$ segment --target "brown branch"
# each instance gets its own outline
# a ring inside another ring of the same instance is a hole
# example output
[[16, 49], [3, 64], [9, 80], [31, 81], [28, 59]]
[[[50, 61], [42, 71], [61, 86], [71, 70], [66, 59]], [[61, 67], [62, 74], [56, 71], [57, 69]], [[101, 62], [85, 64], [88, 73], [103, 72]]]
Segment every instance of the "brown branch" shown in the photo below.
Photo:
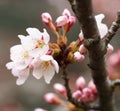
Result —
[[76, 16], [79, 22], [83, 32], [85, 40], [86, 39], [87, 39], [87, 41], [91, 40], [95, 42], [91, 42], [88, 46], [89, 58], [90, 61], [89, 66], [91, 70], [93, 79], [98, 91], [99, 99], [99, 103], [101, 107], [101, 111], [114, 111], [113, 107], [112, 98], [112, 89], [110, 83], [109, 85], [109, 80], [107, 78], [107, 72], [105, 66], [105, 61], [104, 57], [106, 50], [106, 46], [104, 42], [103, 43], [100, 37], [96, 23], [95, 19], [93, 15], [92, 5], [91, 0], [74, 0], [74, 2], [71, 2], [69, 1]]
[[116, 20], [113, 22], [109, 30], [108, 31], [108, 32], [103, 39], [103, 40], [106, 44], [107, 45], [111, 40], [114, 36], [120, 27], [120, 9], [117, 14]]

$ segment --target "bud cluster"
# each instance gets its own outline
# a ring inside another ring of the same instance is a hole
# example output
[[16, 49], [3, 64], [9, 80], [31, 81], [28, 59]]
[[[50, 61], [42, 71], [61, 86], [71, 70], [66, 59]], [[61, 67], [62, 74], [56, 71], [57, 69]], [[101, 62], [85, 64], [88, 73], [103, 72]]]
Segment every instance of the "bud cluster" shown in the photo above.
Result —
[[84, 78], [81, 76], [76, 80], [76, 84], [77, 90], [75, 92], [74, 91], [72, 95], [74, 99], [75, 99], [79, 102], [85, 103], [94, 102], [92, 101], [96, 100], [97, 96], [97, 90], [95, 84], [94, 85], [93, 81], [90, 81], [86, 87], [86, 82]]

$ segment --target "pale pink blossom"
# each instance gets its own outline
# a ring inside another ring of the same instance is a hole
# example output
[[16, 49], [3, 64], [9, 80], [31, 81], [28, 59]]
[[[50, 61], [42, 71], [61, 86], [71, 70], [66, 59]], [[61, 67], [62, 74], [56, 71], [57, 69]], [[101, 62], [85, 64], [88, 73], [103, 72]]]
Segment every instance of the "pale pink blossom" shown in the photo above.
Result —
[[74, 59], [79, 62], [83, 61], [84, 59], [85, 58], [83, 54], [82, 54], [78, 51], [77, 50], [74, 54]]
[[64, 95], [62, 96], [66, 97], [66, 89], [63, 85], [59, 83], [55, 83], [54, 86], [54, 90], [59, 94]]
[[84, 88], [86, 84], [86, 83], [85, 79], [81, 76], [76, 80], [76, 85], [77, 89], [81, 89], [80, 90]]
[[52, 21], [52, 18], [50, 14], [46, 12], [44, 13], [41, 14], [41, 15], [43, 23], [48, 24]]
[[7, 63], [6, 66], [10, 71], [10, 69], [12, 70], [12, 74], [17, 77], [18, 77], [17, 81], [16, 82], [17, 85], [21, 85], [25, 82], [29, 75], [29, 64], [31, 63], [32, 59], [32, 58], [27, 51], [28, 50], [23, 50], [25, 49], [21, 46], [23, 45], [16, 45], [12, 47], [11, 47], [10, 51], [10, 55], [12, 62]]
[[48, 45], [50, 38], [49, 34], [47, 33], [46, 29], [43, 29], [44, 32], [40, 32], [37, 28], [27, 28], [26, 31], [27, 31], [29, 35], [27, 36], [22, 35], [18, 35], [19, 39], [20, 37], [21, 43], [23, 46], [24, 47], [28, 50], [29, 50], [29, 54], [34, 57], [36, 57], [38, 55], [42, 55], [46, 54], [49, 49], [49, 45]]
[[106, 24], [102, 23], [103, 18], [104, 20], [105, 15], [103, 14], [98, 14], [100, 15], [96, 15], [95, 17], [97, 24], [98, 28], [101, 38], [102, 38], [107, 34], [108, 30], [108, 28]]
[[58, 104], [56, 105], [61, 104], [61, 100], [57, 97], [58, 96], [53, 93], [48, 93], [44, 95], [44, 99], [47, 100], [45, 101], [51, 104]]
[[39, 58], [39, 56], [34, 59], [31, 64], [32, 64], [34, 68], [33, 71], [33, 76], [37, 79], [39, 79], [43, 76], [45, 80], [45, 82], [49, 84], [54, 75], [54, 74], [59, 72], [59, 67], [57, 61], [55, 60], [54, 59], [52, 56], [48, 55], [44, 55], [40, 56]]

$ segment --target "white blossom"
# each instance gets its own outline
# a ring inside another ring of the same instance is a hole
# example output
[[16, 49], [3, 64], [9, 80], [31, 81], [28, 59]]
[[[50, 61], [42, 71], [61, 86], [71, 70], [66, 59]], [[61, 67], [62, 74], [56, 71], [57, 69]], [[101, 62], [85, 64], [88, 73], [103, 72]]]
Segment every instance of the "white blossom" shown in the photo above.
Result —
[[28, 68], [30, 63], [32, 59], [29, 55], [29, 53], [25, 50], [24, 49], [22, 46], [23, 45], [16, 45], [12, 47], [11, 46], [10, 53], [10, 57], [12, 61], [12, 62], [7, 63], [6, 66], [7, 68], [12, 70], [12, 74], [17, 77], [18, 77], [17, 81], [16, 82], [17, 85], [22, 85], [28, 77], [29, 75], [29, 69]]
[[49, 45], [48, 45], [50, 38], [49, 34], [47, 33], [46, 29], [42, 30], [45, 32], [41, 32], [36, 28], [27, 28], [26, 31], [27, 31], [29, 35], [27, 36], [22, 35], [18, 35], [19, 39], [20, 37], [21, 43], [27, 50], [29, 50], [30, 55], [34, 57], [38, 56], [36, 55], [41, 55], [42, 53], [42, 55], [46, 53], [47, 53], [47, 52], [49, 49]]
[[57, 61], [53, 59], [53, 57], [49, 55], [42, 55], [44, 56], [37, 57], [37, 58], [33, 60], [32, 64], [34, 68], [33, 71], [33, 76], [37, 79], [39, 79], [43, 76], [45, 80], [45, 82], [49, 84], [55, 73], [55, 72], [58, 73], [59, 69], [59, 67]]

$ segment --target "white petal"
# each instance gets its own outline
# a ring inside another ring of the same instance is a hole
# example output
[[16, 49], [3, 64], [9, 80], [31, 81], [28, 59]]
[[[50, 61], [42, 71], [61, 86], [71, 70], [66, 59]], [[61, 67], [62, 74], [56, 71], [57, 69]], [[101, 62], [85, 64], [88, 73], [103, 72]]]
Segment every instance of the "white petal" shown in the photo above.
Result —
[[103, 18], [105, 17], [104, 14], [100, 14], [95, 16], [97, 23], [97, 24], [101, 38], [105, 36], [108, 31], [108, 28], [106, 24], [102, 23]]
[[41, 71], [42, 71], [42, 69], [38, 67], [39, 68], [34, 69], [33, 71], [33, 75], [36, 79], [40, 79], [43, 75]]
[[29, 75], [28, 69], [24, 69], [26, 70], [21, 70], [19, 73], [18, 78], [16, 82], [17, 85], [21, 85], [24, 84], [24, 83], [27, 79]]
[[44, 45], [42, 48], [38, 47], [40, 48], [36, 48], [30, 51], [29, 50], [29, 55], [33, 57], [35, 57], [39, 55], [39, 56], [43, 55], [47, 53], [49, 49], [49, 46], [48, 45]]
[[20, 85], [25, 84], [23, 83], [27, 80], [23, 78], [18, 78], [16, 81], [17, 86], [18, 85]]
[[105, 15], [103, 14], [99, 14], [95, 16], [95, 18], [97, 21], [98, 22], [102, 22], [103, 18], [104, 20]]
[[27, 28], [26, 30], [31, 37], [36, 39], [40, 39], [42, 36], [41, 32], [36, 28]]
[[54, 66], [56, 73], [60, 72], [59, 71], [59, 66], [56, 60], [53, 60], [51, 61]]
[[26, 36], [26, 37], [22, 35], [18, 35], [19, 39], [20, 38], [22, 46], [24, 47], [24, 49], [28, 51], [33, 49], [34, 47], [34, 43], [31, 37], [30, 36]]
[[9, 70], [13, 68], [14, 66], [14, 62], [8, 62], [6, 65], [7, 69], [9, 69]]
[[20, 70], [24, 69], [29, 65], [24, 62], [26, 61], [19, 61], [21, 62], [16, 62], [15, 65], [16, 69]]
[[44, 78], [46, 83], [49, 84], [55, 73], [54, 67], [50, 67], [46, 69], [43, 74]]
[[21, 61], [23, 58], [23, 56], [22, 56], [24, 52], [22, 45], [16, 45], [12, 47], [11, 46], [10, 53], [11, 53], [10, 56], [11, 60], [16, 61]]
[[39, 58], [43, 61], [48, 61], [53, 60], [53, 57], [49, 55], [44, 55]]
[[44, 32], [43, 33], [44, 40], [45, 44], [49, 44], [47, 43], [50, 41], [50, 37], [46, 30], [47, 29], [43, 29]]

